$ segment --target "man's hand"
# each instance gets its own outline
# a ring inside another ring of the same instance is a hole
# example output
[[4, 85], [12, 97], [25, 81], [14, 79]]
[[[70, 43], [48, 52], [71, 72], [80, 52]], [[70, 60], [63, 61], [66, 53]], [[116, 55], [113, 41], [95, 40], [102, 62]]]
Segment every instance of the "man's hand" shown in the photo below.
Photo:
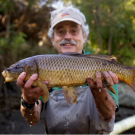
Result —
[[[91, 89], [94, 88], [99, 88], [97, 89], [103, 88], [102, 80], [101, 75], [101, 74], [98, 70], [96, 73], [96, 82], [95, 84], [90, 76], [88, 76], [87, 80], [88, 84]], [[111, 86], [118, 83], [118, 81], [119, 81], [117, 76], [116, 75], [116, 74], [111, 71], [108, 72], [104, 71], [102, 73], [105, 79], [109, 86], [110, 84]], [[116, 58], [114, 57], [112, 57], [111, 60], [116, 60]]]
[[[32, 104], [36, 102], [37, 100], [38, 102], [39, 97], [43, 95], [45, 93], [38, 87], [33, 87], [32, 85], [34, 81], [38, 78], [38, 75], [37, 74], [33, 74], [27, 81], [27, 82], [24, 83], [24, 80], [26, 76], [26, 73], [24, 72], [20, 74], [17, 80], [17, 85], [19, 85], [22, 89], [22, 96], [25, 101], [29, 104]], [[40, 100], [39, 99], [39, 104], [37, 105], [36, 103], [32, 109], [24, 108], [21, 104], [20, 110], [22, 115], [25, 119], [30, 125], [34, 125], [39, 122], [40, 118], [40, 113], [42, 108], [42, 104]], [[47, 81], [43, 82], [47, 85], [48, 85], [48, 82]]]
[[[96, 89], [96, 88], [100, 89], [103, 88], [102, 77], [101, 79], [101, 74], [98, 70], [96, 73], [96, 82], [95, 84], [90, 76], [88, 76], [87, 80], [88, 84], [91, 89]], [[112, 86], [113, 85], [118, 83], [118, 78], [115, 73], [114, 73], [111, 71], [108, 72], [104, 71], [103, 70], [103, 75], [107, 83]]]
[[[101, 117], [105, 120], [109, 122], [113, 117], [115, 113], [116, 108], [116, 104], [115, 102], [108, 92], [106, 88], [103, 87], [102, 78], [101, 79], [101, 74], [98, 70], [96, 73], [96, 83], [94, 82], [93, 81], [91, 77], [89, 76], [88, 75], [87, 81], [91, 91], [94, 98], [95, 104], [98, 111]], [[110, 72], [103, 71], [103, 75], [107, 83], [112, 86], [113, 85], [118, 83], [118, 78], [115, 73], [111, 72], [113, 71], [108, 71]]]
[[[34, 81], [38, 78], [38, 74], [36, 74], [36, 73], [31, 76], [27, 81], [27, 82], [24, 83], [24, 80], [26, 76], [26, 73], [24, 72], [20, 74], [17, 80], [17, 85], [19, 85], [22, 89], [22, 96], [25, 101], [29, 104], [32, 104], [36, 102], [39, 98], [39, 97], [43, 95], [45, 93], [38, 87], [33, 87], [32, 85]], [[47, 81], [43, 82], [47, 85], [48, 83]]]

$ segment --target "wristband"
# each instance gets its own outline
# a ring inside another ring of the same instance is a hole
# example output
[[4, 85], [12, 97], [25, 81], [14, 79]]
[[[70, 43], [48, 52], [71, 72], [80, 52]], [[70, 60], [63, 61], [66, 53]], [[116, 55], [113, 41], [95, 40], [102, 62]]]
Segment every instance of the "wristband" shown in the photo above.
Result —
[[[29, 104], [24, 100], [22, 96], [21, 97], [21, 103], [24, 108], [30, 108], [28, 109], [34, 108], [32, 107], [36, 104], [35, 103], [33, 104]], [[37, 106], [39, 104], [38, 100], [37, 102], [36, 100]]]

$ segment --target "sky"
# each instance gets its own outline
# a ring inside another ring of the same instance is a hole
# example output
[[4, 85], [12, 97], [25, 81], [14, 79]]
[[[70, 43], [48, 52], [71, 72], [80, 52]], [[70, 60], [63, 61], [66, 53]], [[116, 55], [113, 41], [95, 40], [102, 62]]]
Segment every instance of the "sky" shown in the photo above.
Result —
[[[53, 3], [51, 6], [56, 9], [63, 7], [63, 3], [62, 0], [58, 0], [54, 2]], [[41, 2], [38, 2], [38, 5], [41, 7], [46, 4], [46, 2], [49, 0], [41, 0]]]

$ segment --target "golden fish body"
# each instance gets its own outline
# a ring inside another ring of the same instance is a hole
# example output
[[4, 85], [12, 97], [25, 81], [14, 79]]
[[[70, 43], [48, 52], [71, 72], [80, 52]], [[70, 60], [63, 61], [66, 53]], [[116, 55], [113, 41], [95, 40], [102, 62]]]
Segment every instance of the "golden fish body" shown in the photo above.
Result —
[[[14, 80], [16, 80], [20, 73], [24, 71], [25, 71], [27, 75], [26, 80], [34, 73], [38, 73], [38, 78], [37, 82], [35, 82], [34, 86], [38, 86], [42, 89], [43, 89], [46, 94], [43, 98], [44, 102], [46, 102], [47, 101], [49, 96], [48, 91], [43, 81], [48, 81], [49, 83], [49, 87], [62, 87], [63, 91], [63, 94], [68, 104], [71, 104], [76, 101], [77, 95], [77, 91], [73, 88], [79, 86], [86, 84], [86, 80], [88, 76], [91, 76], [95, 83], [96, 81], [96, 71], [101, 71], [99, 72], [108, 71], [112, 71], [116, 74], [119, 79], [120, 80], [126, 83], [131, 86], [134, 91], [135, 91], [135, 68], [123, 66], [119, 64], [115, 61], [110, 60], [110, 56], [96, 55], [91, 54], [85, 55], [84, 55], [76, 53], [68, 53], [70, 54], [50, 55], [39, 55], [27, 58], [20, 61], [12, 65], [2, 73], [5, 78], [5, 81], [13, 81], [13, 74], [16, 74], [16, 77], [14, 77]], [[11, 76], [12, 79], [6, 80], [6, 76]], [[103, 82], [105, 81], [103, 76], [102, 75]], [[114, 92], [112, 89], [110, 91]]]
[[132, 84], [133, 79], [135, 79], [134, 74], [135, 76], [135, 72], [132, 67], [128, 67], [117, 64], [115, 62], [106, 60], [97, 59], [93, 58], [81, 57], [77, 57], [61, 55], [51, 55], [47, 57], [44, 57], [44, 55], [39, 57], [38, 58], [37, 56], [36, 61], [39, 66], [39, 70], [38, 75], [39, 73], [39, 77], [42, 81], [46, 80], [49, 82], [50, 86], [50, 87], [73, 86], [80, 86], [86, 83], [86, 78], [89, 76], [91, 76], [93, 80], [97, 81], [96, 80], [96, 75], [95, 77], [96, 71], [104, 72], [102, 71], [112, 71], [116, 74], [119, 79], [120, 80], [125, 82], [129, 84]]

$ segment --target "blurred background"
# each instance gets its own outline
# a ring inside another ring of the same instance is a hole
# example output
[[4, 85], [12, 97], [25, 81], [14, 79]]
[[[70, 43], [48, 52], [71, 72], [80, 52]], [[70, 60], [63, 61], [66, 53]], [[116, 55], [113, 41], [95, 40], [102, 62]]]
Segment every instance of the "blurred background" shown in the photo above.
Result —
[[[83, 12], [86, 17], [87, 23], [90, 28], [90, 33], [88, 38], [88, 42], [85, 44], [84, 49], [90, 51], [91, 53], [102, 54], [108, 55], [115, 56], [120, 63], [127, 66], [135, 66], [135, 0], [74, 0], [75, 1], [67, 0], [0, 0], [0, 72], [1, 72], [12, 64], [21, 59], [35, 55], [42, 54], [50, 54], [57, 53], [53, 47], [47, 35], [48, 30], [50, 26], [50, 12], [66, 4], [72, 4], [77, 7]], [[16, 84], [16, 82], [4, 83], [4, 78], [0, 74], [0, 134], [28, 134], [35, 133], [44, 134], [44, 117], [42, 112], [41, 117], [41, 121], [36, 125], [30, 128], [29, 126], [22, 117], [19, 110], [20, 108], [20, 98], [21, 92], [20, 88]], [[116, 113], [116, 122], [135, 114], [135, 95], [133, 91], [127, 85], [120, 82], [118, 86], [119, 88], [119, 99], [120, 107], [119, 112]], [[135, 128], [134, 128], [124, 133], [135, 133]]]

